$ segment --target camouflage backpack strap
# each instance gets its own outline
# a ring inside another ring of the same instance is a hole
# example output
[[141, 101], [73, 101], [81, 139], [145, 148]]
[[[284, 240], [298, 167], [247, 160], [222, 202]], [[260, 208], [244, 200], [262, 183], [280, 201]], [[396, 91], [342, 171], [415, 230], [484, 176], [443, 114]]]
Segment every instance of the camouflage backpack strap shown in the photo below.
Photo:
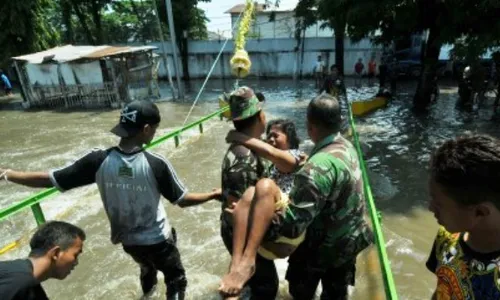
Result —
[[265, 170], [264, 165], [260, 156], [259, 156], [254, 153], [255, 157], [256, 155], [257, 163], [257, 173], [259, 178], [263, 177], [264, 171]]
[[256, 168], [258, 178], [268, 177], [269, 170], [270, 168], [269, 164], [266, 164], [264, 160], [258, 155], [254, 152], [252, 150], [252, 154], [256, 157], [257, 165], [257, 170]]

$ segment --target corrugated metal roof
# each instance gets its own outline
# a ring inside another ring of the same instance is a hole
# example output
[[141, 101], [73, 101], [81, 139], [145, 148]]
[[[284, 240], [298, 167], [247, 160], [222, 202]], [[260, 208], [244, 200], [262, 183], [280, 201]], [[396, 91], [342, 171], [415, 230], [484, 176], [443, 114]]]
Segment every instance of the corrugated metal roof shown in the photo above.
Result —
[[26, 55], [21, 56], [13, 57], [13, 59], [18, 60], [22, 60], [27, 61], [34, 64], [39, 64], [45, 61], [54, 61], [63, 62], [77, 59], [83, 56], [106, 47], [108, 46], [79, 46], [67, 45], [65, 46], [57, 47], [43, 51]]
[[22, 60], [34, 64], [39, 64], [50, 61], [59, 62], [65, 62], [85, 58], [94, 59], [127, 53], [130, 53], [155, 49], [158, 47], [150, 46], [128, 47], [129, 46], [119, 47], [105, 45], [99, 46], [79, 46], [67, 45], [65, 46], [57, 47], [40, 52], [30, 54], [21, 56], [13, 57], [14, 60]]
[[131, 53], [145, 51], [156, 49], [158, 47], [150, 46], [128, 47], [116, 47], [110, 46], [104, 49], [98, 50], [82, 57], [87, 58], [99, 58], [112, 56], [127, 53]]
[[83, 56], [81, 57], [84, 58], [100, 58], [110, 56], [122, 51], [130, 49], [130, 47], [119, 47], [109, 46], [102, 49], [99, 49]]

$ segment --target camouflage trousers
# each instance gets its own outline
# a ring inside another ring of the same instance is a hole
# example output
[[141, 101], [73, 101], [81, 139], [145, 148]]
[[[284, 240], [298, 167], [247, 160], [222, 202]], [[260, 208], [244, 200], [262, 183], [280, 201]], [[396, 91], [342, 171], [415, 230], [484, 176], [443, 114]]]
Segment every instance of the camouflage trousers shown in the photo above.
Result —
[[289, 257], [289, 266], [286, 273], [286, 279], [289, 283], [289, 292], [295, 300], [313, 300], [320, 281], [323, 287], [320, 300], [341, 300], [348, 299], [348, 286], [354, 286], [355, 282], [356, 264], [356, 259], [351, 260], [346, 262], [342, 265], [337, 267], [319, 268], [315, 266], [314, 252], [302, 243], [295, 252]]

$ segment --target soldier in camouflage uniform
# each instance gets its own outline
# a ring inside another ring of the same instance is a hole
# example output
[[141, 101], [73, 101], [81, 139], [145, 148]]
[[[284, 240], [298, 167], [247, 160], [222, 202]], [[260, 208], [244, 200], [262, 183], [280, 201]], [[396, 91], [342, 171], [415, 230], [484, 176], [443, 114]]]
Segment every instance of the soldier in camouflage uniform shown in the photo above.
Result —
[[[222, 168], [222, 192], [221, 235], [225, 245], [229, 252], [232, 253], [233, 247], [233, 224], [232, 215], [224, 210], [240, 199], [247, 190], [255, 185], [259, 179], [268, 176], [269, 167], [269, 163], [242, 145], [238, 144], [231, 144], [223, 159]], [[231, 114], [231, 118], [236, 129], [250, 136], [258, 138], [264, 133], [266, 123], [264, 113], [262, 110], [262, 104], [252, 90], [247, 87], [242, 87], [230, 94], [229, 103]], [[275, 299], [278, 288], [278, 277], [274, 262], [259, 256], [257, 258], [255, 273], [248, 283], [251, 289], [251, 299]]]
[[333, 97], [323, 94], [312, 100], [307, 110], [307, 121], [308, 133], [315, 146], [308, 160], [300, 171], [296, 172], [293, 189], [290, 194], [292, 202], [289, 207], [295, 217], [283, 217], [280, 233], [293, 239], [306, 229], [306, 239], [290, 257], [286, 278], [289, 282], [289, 293], [296, 299], [313, 299], [318, 283], [322, 282], [323, 292], [320, 299], [347, 299], [347, 285], [354, 285], [356, 256], [373, 242], [373, 234], [365, 218], [365, 204], [360, 166], [356, 151], [352, 144], [339, 134], [341, 121], [338, 101]]
[[[254, 219], [247, 235], [240, 235], [246, 238], [245, 252], [253, 255], [245, 255], [232, 272], [234, 278], [225, 281], [231, 286], [227, 289], [236, 293], [243, 286], [244, 280], [252, 274], [256, 249], [261, 243], [272, 241], [279, 236], [291, 239], [296, 239], [305, 232], [306, 238], [290, 257], [290, 264], [287, 275], [292, 296], [296, 299], [312, 300], [320, 280], [324, 289], [322, 299], [345, 299], [347, 295], [347, 285], [354, 285], [355, 267], [356, 256], [373, 241], [373, 234], [365, 219], [365, 206], [360, 166], [356, 151], [350, 142], [340, 135], [341, 115], [338, 101], [330, 95], [322, 94], [312, 101], [308, 108], [308, 131], [312, 140], [316, 145], [304, 166], [295, 175], [292, 191], [290, 193], [290, 202], [285, 212], [276, 216], [277, 221], [271, 223], [268, 217], [265, 226]], [[279, 189], [271, 179], [260, 179], [255, 188], [255, 196], [252, 201], [254, 217], [273, 214], [271, 203], [279, 198]], [[265, 217], [259, 219], [264, 222]]]

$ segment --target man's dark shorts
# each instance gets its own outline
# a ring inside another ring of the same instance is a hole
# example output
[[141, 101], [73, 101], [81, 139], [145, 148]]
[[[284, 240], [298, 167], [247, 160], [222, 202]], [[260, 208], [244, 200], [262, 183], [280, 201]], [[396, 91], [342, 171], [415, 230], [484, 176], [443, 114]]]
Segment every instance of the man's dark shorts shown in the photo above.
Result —
[[164, 275], [165, 283], [167, 287], [167, 296], [179, 292], [183, 292], [186, 290], [187, 282], [179, 251], [176, 245], [176, 230], [172, 228], [171, 236], [166, 240], [160, 243], [152, 245], [123, 245], [124, 251], [130, 255], [140, 265], [141, 269], [140, 279], [143, 291], [146, 295], [157, 284], [157, 271], [161, 271]]

